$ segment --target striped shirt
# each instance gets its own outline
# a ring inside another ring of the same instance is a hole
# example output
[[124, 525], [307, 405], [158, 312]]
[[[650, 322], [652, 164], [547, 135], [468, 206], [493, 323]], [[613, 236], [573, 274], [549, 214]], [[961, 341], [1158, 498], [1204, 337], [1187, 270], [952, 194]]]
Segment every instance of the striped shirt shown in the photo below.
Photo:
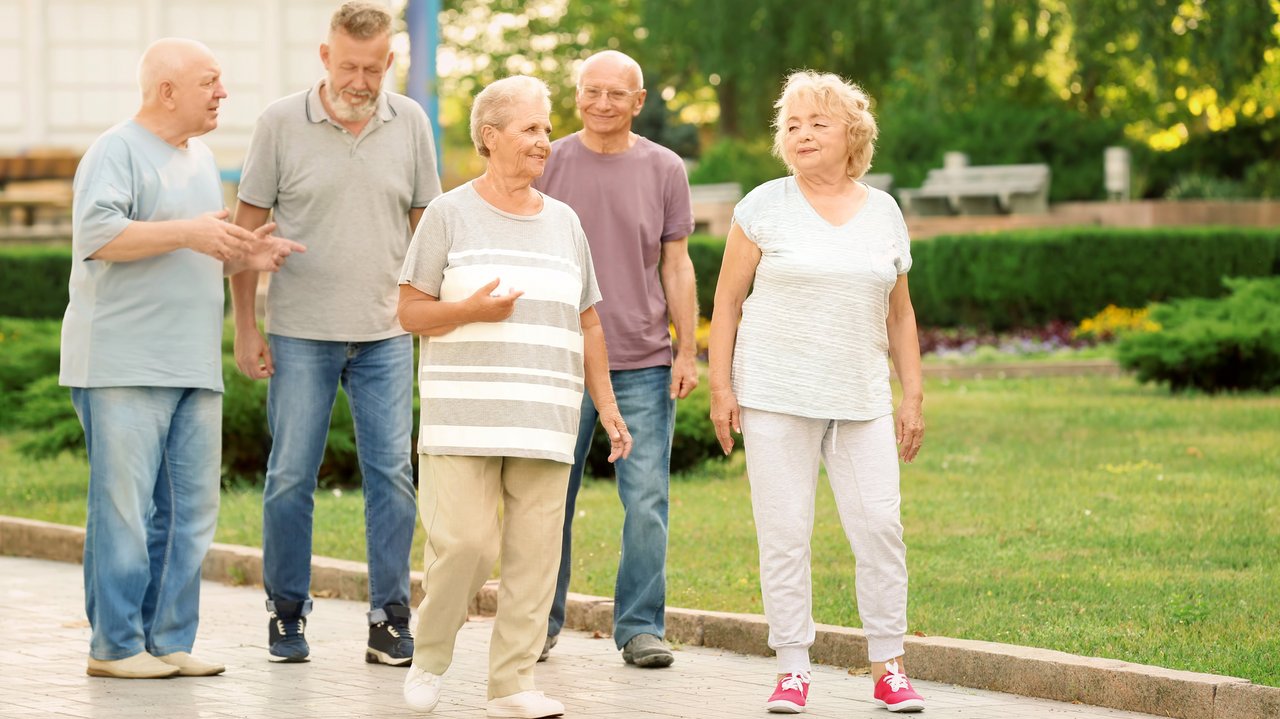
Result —
[[543, 195], [544, 208], [535, 216], [508, 214], [488, 204], [469, 182], [437, 198], [426, 209], [414, 235], [399, 281], [443, 301], [462, 301], [496, 277], [501, 280], [497, 295], [513, 289], [523, 290], [512, 316], [501, 322], [469, 322], [444, 335], [425, 339], [420, 360], [421, 423], [419, 453], [437, 455], [504, 456], [546, 459], [572, 464], [584, 389], [583, 348], [580, 314], [600, 300], [587, 240], [575, 213], [565, 204]]
[[791, 176], [770, 181], [749, 192], [734, 209], [734, 221], [761, 251], [752, 292], [744, 302], [731, 373], [735, 396], [744, 407], [821, 419], [868, 420], [893, 413], [889, 380], [887, 323], [889, 296], [899, 276], [911, 268], [910, 242], [901, 212], [891, 196], [869, 186], [866, 204], [845, 224], [833, 227], [812, 208]]

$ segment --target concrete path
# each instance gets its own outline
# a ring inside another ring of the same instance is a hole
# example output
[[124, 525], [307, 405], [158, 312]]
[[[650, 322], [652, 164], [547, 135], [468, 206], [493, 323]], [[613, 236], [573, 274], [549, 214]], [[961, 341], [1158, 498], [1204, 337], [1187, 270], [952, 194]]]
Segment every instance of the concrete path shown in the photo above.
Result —
[[[0, 556], [0, 716], [9, 719], [80, 717], [99, 719], [259, 717], [273, 719], [414, 717], [400, 699], [404, 670], [363, 663], [366, 606], [345, 600], [317, 599], [308, 630], [313, 660], [307, 664], [277, 665], [266, 661], [266, 619], [261, 588], [204, 583], [197, 655], [228, 664], [227, 673], [218, 677], [131, 681], [87, 677], [84, 671], [90, 629], [84, 616], [81, 567], [75, 564]], [[610, 639], [597, 639], [581, 632], [566, 632], [547, 663], [537, 666], [539, 688], [565, 703], [568, 718], [640, 718], [697, 717], [707, 719], [769, 716], [762, 706], [772, 688], [774, 660], [697, 647], [680, 648], [673, 668], [645, 671], [624, 664]], [[1138, 719], [1149, 715], [1048, 701], [921, 681], [913, 682], [929, 703], [924, 716], [934, 719]], [[446, 675], [444, 698], [432, 717], [483, 718], [490, 619], [469, 622], [460, 633], [455, 663]], [[808, 716], [826, 718], [886, 717], [890, 715], [871, 701], [871, 678], [831, 667], [815, 669]]]

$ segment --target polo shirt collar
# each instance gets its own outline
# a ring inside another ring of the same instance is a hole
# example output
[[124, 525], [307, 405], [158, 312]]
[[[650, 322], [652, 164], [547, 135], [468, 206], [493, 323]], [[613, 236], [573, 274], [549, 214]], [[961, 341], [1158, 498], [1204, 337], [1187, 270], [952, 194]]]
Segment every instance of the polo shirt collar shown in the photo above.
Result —
[[[307, 119], [313, 123], [319, 123], [327, 121], [337, 124], [329, 115], [324, 106], [321, 94], [324, 90], [326, 79], [322, 77], [308, 92], [306, 100]], [[379, 94], [376, 103], [375, 115], [383, 123], [391, 121], [396, 115], [388, 100], [387, 93], [384, 89]]]

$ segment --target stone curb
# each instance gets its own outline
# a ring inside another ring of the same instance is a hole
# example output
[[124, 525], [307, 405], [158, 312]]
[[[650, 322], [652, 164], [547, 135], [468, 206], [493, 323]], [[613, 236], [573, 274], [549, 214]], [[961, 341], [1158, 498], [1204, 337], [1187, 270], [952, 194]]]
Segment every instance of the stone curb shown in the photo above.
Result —
[[[1244, 679], [1135, 664], [1117, 660], [1078, 656], [1050, 650], [963, 639], [907, 636], [906, 647], [911, 676], [921, 679], [1066, 702], [1074, 702], [1182, 719], [1274, 719], [1280, 716], [1280, 688], [1256, 685]], [[767, 624], [762, 616], [673, 608], [667, 608], [666, 635], [673, 643], [722, 649], [747, 654], [770, 656]], [[80, 528], [0, 515], [0, 554], [73, 562], [81, 562], [84, 531]], [[318, 596], [367, 601], [367, 571], [363, 563], [316, 557], [312, 566], [312, 590]], [[236, 545], [214, 544], [203, 565], [203, 578], [234, 585], [257, 584], [261, 575], [261, 550]], [[866, 639], [861, 629], [819, 624], [811, 655], [815, 662], [837, 666], [860, 667], [866, 664]], [[565, 627], [608, 635], [612, 632], [613, 603], [610, 599], [570, 593]], [[470, 605], [471, 614], [492, 615], [496, 609], [498, 582], [489, 581]], [[414, 604], [421, 600], [421, 572], [413, 572]]]

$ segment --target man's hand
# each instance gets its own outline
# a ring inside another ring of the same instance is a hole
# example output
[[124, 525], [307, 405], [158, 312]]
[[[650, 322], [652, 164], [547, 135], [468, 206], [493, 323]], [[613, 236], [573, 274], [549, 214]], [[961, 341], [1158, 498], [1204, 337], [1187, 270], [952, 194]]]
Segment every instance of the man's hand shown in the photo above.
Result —
[[188, 248], [223, 262], [237, 260], [249, 252], [255, 239], [254, 234], [228, 221], [229, 211], [225, 210], [205, 213], [187, 222], [186, 230], [183, 234], [183, 242]]
[[242, 374], [251, 379], [263, 379], [274, 375], [274, 366], [269, 346], [256, 327], [245, 331], [237, 330], [235, 334], [234, 345], [234, 353], [237, 367]]
[[269, 234], [277, 227], [274, 221], [263, 225], [252, 232], [249, 249], [238, 264], [238, 270], [249, 270], [271, 272], [277, 272], [286, 258], [295, 252], [306, 252], [306, 247], [296, 242]]
[[692, 352], [677, 352], [672, 365], [672, 378], [670, 388], [670, 399], [684, 399], [699, 385], [698, 369], [695, 357]]

